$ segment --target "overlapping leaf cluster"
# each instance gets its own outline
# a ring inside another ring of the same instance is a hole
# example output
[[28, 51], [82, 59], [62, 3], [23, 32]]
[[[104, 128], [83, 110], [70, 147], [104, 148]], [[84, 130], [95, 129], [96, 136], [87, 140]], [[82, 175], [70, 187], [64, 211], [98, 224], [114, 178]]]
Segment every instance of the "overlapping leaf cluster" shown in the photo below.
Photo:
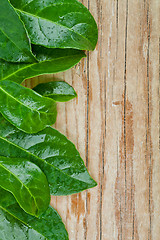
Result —
[[21, 240], [33, 240], [48, 239], [63, 240], [68, 239], [68, 235], [60, 217], [56, 211], [49, 205], [50, 201], [50, 195], [67, 195], [80, 192], [86, 189], [96, 186], [96, 182], [91, 178], [78, 152], [73, 144], [64, 136], [56, 130], [50, 127], [56, 120], [57, 113], [56, 102], [64, 102], [76, 97], [76, 93], [72, 87], [64, 82], [53, 82], [41, 84], [32, 89], [28, 89], [20, 85], [24, 80], [34, 76], [64, 71], [70, 68], [79, 62], [85, 55], [84, 50], [94, 50], [97, 40], [97, 27], [93, 17], [87, 9], [81, 3], [76, 0], [0, 0], [0, 240], [10, 240], [14, 239]]

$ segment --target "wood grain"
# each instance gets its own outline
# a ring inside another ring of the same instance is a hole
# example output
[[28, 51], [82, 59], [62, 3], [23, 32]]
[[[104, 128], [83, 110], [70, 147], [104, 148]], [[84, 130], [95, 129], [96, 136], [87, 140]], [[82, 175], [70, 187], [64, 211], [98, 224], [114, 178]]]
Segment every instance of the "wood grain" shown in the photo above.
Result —
[[82, 60], [80, 64], [67, 72], [50, 76], [45, 76], [26, 81], [26, 86], [33, 86], [40, 82], [53, 80], [59, 78], [73, 85], [79, 95], [77, 99], [65, 104], [58, 104], [58, 118], [55, 127], [73, 141], [81, 154], [92, 176], [98, 183], [98, 187], [76, 195], [64, 197], [52, 197], [52, 204], [60, 213], [69, 233], [70, 240], [160, 240], [160, 158], [159, 149], [160, 129], [159, 125], [160, 107], [159, 103], [160, 91], [159, 85], [160, 45], [160, 0], [154, 0], [83, 0], [83, 4], [89, 8], [98, 23], [99, 33], [99, 41], [95, 51], [87, 54], [87, 59]]

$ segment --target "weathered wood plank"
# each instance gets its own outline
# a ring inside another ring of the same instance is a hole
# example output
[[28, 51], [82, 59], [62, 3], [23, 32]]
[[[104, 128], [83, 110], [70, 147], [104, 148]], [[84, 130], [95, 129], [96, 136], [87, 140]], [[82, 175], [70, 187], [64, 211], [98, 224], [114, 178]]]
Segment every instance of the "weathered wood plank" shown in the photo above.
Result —
[[123, 0], [116, 1], [104, 0], [83, 0], [83, 4], [89, 8], [98, 23], [99, 35], [99, 41], [95, 51], [91, 53], [74, 68], [66, 72], [52, 76], [39, 77], [26, 82], [26, 86], [32, 87], [39, 82], [53, 80], [57, 77], [66, 81], [74, 87], [78, 94], [78, 98], [67, 103], [58, 103], [58, 118], [55, 127], [73, 141], [80, 152], [91, 174], [98, 183], [98, 187], [76, 195], [64, 197], [52, 197], [52, 204], [59, 212], [69, 232], [70, 240], [159, 240], [160, 232], [160, 183], [160, 167], [159, 140], [160, 136], [159, 117], [159, 91], [160, 31], [159, 27], [160, 17], [160, 2], [156, 0]]

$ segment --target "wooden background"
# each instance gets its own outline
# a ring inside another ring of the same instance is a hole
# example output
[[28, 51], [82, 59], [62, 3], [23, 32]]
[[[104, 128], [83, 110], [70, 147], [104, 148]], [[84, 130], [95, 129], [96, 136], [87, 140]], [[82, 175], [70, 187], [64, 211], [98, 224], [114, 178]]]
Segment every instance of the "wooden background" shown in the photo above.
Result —
[[55, 127], [73, 141], [84, 159], [91, 175], [98, 183], [97, 187], [77, 195], [65, 197], [52, 197], [52, 204], [58, 211], [62, 217], [70, 236], [70, 240], [160, 240], [160, 165], [159, 142], [160, 131], [159, 124], [159, 98], [160, 90], [159, 86], [160, 20], [160, 0], [83, 0], [83, 4], [89, 8], [98, 23], [99, 33], [99, 41], [95, 51], [88, 54], [87, 59], [82, 60], [75, 68], [64, 73], [37, 78], [31, 82], [27, 82], [26, 86], [32, 86], [40, 82], [53, 80], [57, 77], [70, 83], [78, 93], [78, 98], [67, 103], [58, 103], [58, 118]]

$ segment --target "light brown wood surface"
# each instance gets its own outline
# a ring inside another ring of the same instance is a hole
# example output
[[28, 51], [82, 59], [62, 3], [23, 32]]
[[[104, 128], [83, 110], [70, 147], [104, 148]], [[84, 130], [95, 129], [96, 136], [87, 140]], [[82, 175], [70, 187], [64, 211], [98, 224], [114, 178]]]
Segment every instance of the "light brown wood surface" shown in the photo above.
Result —
[[76, 195], [64, 197], [52, 197], [52, 204], [58, 211], [62, 218], [69, 233], [70, 240], [160, 240], [160, 165], [159, 142], [160, 133], [159, 122], [159, 96], [160, 90], [159, 86], [160, 20], [160, 0], [83, 0], [83, 4], [88, 7], [97, 21], [99, 32], [99, 41], [95, 51], [88, 54], [87, 58], [83, 60], [73, 69], [60, 74], [39, 77], [25, 83], [30, 87], [40, 82], [53, 80], [57, 77], [71, 84], [77, 92], [78, 98], [67, 103], [58, 103], [58, 118], [55, 127], [64, 134], [76, 145], [92, 176], [98, 183], [98, 187]]

